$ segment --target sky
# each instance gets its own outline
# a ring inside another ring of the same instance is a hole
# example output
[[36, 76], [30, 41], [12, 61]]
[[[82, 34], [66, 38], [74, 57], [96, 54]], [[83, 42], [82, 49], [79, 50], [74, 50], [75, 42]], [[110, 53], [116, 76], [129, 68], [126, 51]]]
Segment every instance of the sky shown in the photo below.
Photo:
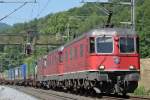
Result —
[[[45, 16], [51, 13], [57, 13], [55, 12], [65, 11], [71, 8], [75, 7], [79, 7], [83, 5], [83, 3], [81, 3], [82, 0], [35, 0], [38, 2], [36, 3], [29, 3], [27, 4], [17, 11], [10, 16], [1, 21], [1, 22], [6, 23], [10, 25], [12, 25], [16, 23], [18, 23], [29, 22], [29, 21], [34, 19], [35, 18], [40, 18]], [[7, 15], [15, 9], [21, 5], [23, 4], [19, 3], [0, 3], [0, 19], [5, 16]], [[24, 2], [28, 1], [30, 2], [31, 1], [35, 1], [33, 0], [0, 0], [0, 1], [11, 2], [18, 2], [22, 1], [20, 2], [26, 1]], [[96, 0], [84, 0], [85, 1], [98, 1]], [[108, 1], [106, 0], [98, 0], [101, 1]]]

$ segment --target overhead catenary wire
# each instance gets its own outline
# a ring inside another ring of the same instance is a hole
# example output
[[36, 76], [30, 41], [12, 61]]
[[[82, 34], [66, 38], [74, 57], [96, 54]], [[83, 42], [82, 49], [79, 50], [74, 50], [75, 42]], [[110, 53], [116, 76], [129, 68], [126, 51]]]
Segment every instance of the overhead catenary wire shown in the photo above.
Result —
[[1, 18], [0, 17], [0, 21], [4, 20], [5, 19], [20, 9], [25, 6], [28, 2], [26, 2], [24, 3], [17, 8], [13, 10], [13, 11]]
[[37, 1], [38, 0], [28, 1], [6, 1], [0, 0], [0, 3], [36, 3]]
[[31, 10], [31, 12], [29, 16], [31, 19], [33, 17], [33, 13], [34, 5]]
[[[33, 16], [34, 11], [35, 7], [34, 4], [31, 10], [31, 12], [29, 16], [29, 19], [33, 19], [37, 17], [35, 16]], [[33, 3], [37, 4], [38, 6], [39, 4], [40, 3], [36, 0], [33, 0], [35, 1]], [[38, 8], [37, 12], [39, 10]]]
[[48, 5], [50, 1], [51, 0], [47, 0], [46, 4], [44, 5], [42, 9], [41, 9], [37, 15], [37, 18], [44, 12]]

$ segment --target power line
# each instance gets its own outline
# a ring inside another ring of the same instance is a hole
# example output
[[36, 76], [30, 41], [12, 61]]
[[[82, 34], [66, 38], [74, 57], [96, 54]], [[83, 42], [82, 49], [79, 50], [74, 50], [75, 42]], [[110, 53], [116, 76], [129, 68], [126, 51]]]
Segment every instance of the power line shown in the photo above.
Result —
[[41, 10], [41, 12], [40, 10], [37, 16], [38, 17], [44, 12], [48, 5], [50, 0], [47, 0], [46, 4], [44, 6]]
[[33, 17], [33, 13], [34, 5], [31, 10], [30, 17], [31, 19]]
[[38, 15], [39, 15], [40, 11], [40, 3], [38, 1], [37, 6], [37, 13], [35, 17], [36, 19]]
[[35, 0], [31, 1], [0, 1], [0, 3], [36, 3], [37, 1], [38, 0]]
[[[34, 4], [31, 10], [31, 14], [30, 12], [29, 19], [35, 18], [33, 16], [33, 14], [35, 5], [34, 7]], [[38, 4], [37, 0], [34, 0], [34, 3], [37, 4]]]
[[15, 9], [7, 15], [3, 16], [5, 17], [0, 18], [0, 22], [1, 21], [5, 19], [20, 9], [25, 6], [28, 2], [25, 2], [17, 8]]

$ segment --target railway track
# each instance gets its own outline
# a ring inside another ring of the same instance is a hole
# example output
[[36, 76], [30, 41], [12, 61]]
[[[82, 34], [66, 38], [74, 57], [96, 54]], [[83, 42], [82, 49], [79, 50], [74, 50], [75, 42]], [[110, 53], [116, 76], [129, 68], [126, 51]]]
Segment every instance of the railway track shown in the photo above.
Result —
[[130, 96], [130, 99], [135, 100], [150, 100], [150, 97], [146, 97], [134, 96]]
[[37, 98], [37, 99], [44, 100], [79, 100], [76, 98], [71, 96], [61, 95], [61, 92], [47, 91], [48, 90], [37, 89], [29, 87], [22, 87], [18, 86], [20, 87], [12, 87], [20, 91], [28, 94]]
[[146, 97], [134, 96], [125, 96], [127, 97], [120, 96], [110, 95], [108, 96], [103, 96], [103, 99], [108, 100], [150, 100], [150, 97]]
[[103, 95], [90, 96], [88, 95], [84, 96], [72, 94], [71, 93], [59, 92], [51, 90], [36, 89], [34, 88], [29, 87], [15, 86], [11, 87], [13, 86], [10, 87], [13, 88], [14, 88], [20, 91], [35, 97], [40, 100], [150, 100], [150, 98], [148, 97], [131, 96], [126, 96], [126, 97], [114, 95], [105, 95], [101, 94]]

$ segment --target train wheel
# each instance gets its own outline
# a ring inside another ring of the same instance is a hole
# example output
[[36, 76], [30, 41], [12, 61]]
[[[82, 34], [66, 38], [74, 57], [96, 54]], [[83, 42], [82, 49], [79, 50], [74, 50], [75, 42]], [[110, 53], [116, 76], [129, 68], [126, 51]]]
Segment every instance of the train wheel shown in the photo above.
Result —
[[122, 94], [123, 97], [127, 97], [127, 92], [125, 91], [123, 91]]

